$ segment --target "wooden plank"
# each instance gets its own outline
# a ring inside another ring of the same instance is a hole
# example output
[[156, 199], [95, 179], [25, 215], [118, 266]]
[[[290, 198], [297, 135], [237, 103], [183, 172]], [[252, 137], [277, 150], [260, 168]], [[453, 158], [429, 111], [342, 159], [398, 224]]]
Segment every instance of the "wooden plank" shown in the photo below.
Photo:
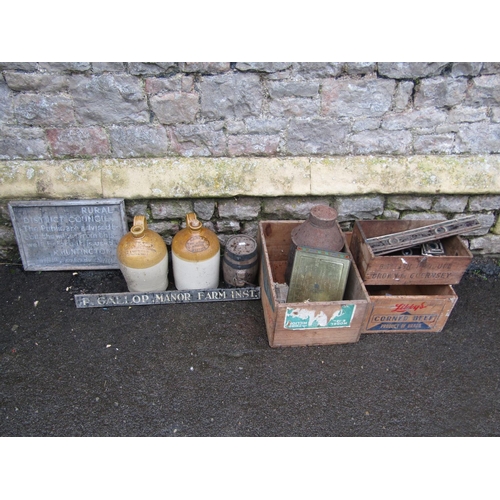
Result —
[[185, 290], [179, 291], [175, 290], [159, 292], [137, 293], [133, 292], [117, 293], [89, 294], [79, 294], [75, 295], [75, 303], [77, 308], [100, 308], [105, 307], [161, 305], [170, 305], [184, 303], [207, 302], [217, 302], [247, 300], [256, 300], [260, 299], [260, 287], [245, 287], [241, 288], [224, 288], [200, 290]]

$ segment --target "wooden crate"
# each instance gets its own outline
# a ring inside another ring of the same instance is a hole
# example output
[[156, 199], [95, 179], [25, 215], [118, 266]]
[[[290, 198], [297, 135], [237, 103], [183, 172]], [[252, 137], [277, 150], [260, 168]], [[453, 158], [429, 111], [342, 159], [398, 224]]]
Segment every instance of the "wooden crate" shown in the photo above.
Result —
[[385, 333], [440, 332], [444, 327], [451, 313], [458, 298], [452, 286], [448, 285], [389, 285], [385, 286], [366, 286], [367, 290], [370, 296], [371, 306], [362, 327], [362, 333]]
[[471, 261], [473, 256], [459, 236], [452, 236], [441, 240], [445, 251], [445, 255], [437, 256], [413, 255], [409, 256], [397, 255], [389, 255], [375, 256], [370, 246], [366, 243], [366, 239], [425, 226], [432, 222], [425, 220], [372, 220], [370, 221], [356, 221], [352, 233], [350, 248], [365, 285], [442, 284], [449, 285], [458, 284]]
[[[369, 297], [355, 264], [352, 262], [343, 300], [330, 302], [282, 303], [277, 301], [274, 283], [285, 283], [285, 273], [291, 241], [291, 231], [302, 221], [260, 221], [258, 239], [261, 260], [259, 282], [269, 344], [272, 347], [326, 345], [358, 342], [362, 324], [369, 305]], [[343, 251], [351, 255], [347, 242]]]

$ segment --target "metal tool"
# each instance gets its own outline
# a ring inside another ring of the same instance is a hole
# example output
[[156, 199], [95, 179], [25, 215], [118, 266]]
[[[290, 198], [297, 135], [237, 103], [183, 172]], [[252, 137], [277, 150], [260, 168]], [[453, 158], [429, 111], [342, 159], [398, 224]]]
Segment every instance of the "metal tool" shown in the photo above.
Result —
[[414, 247], [415, 245], [437, 240], [451, 236], [462, 234], [481, 227], [480, 223], [476, 216], [469, 216], [463, 218], [440, 222], [426, 226], [396, 233], [366, 239], [366, 243], [370, 246], [375, 255], [383, 255], [402, 249]]

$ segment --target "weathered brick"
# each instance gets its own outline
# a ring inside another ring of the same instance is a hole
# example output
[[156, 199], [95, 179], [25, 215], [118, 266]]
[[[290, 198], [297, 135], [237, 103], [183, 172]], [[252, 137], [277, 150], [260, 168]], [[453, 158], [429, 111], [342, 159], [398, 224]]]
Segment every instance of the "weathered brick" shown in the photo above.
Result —
[[232, 135], [228, 137], [228, 154], [231, 156], [247, 156], [245, 155], [267, 156], [276, 155], [280, 141], [280, 137], [278, 136], [260, 135], [252, 134], [250, 135]]
[[268, 83], [268, 88], [269, 94], [272, 98], [295, 97], [316, 97], [319, 93], [319, 82], [307, 80], [305, 81], [273, 81]]
[[468, 89], [467, 104], [475, 106], [498, 106], [500, 103], [500, 75], [487, 75], [481, 76], [472, 79], [472, 86]]
[[331, 200], [328, 198], [309, 198], [287, 197], [283, 197], [279, 198], [266, 198], [262, 200], [262, 214], [268, 219], [290, 219], [305, 220], [309, 216], [311, 208], [316, 205], [321, 204], [331, 206]]
[[469, 207], [470, 211], [495, 210], [500, 210], [500, 195], [481, 195], [479, 196], [470, 196]]
[[182, 199], [184, 200], [178, 200], [155, 202], [150, 202], [151, 213], [154, 220], [176, 219], [180, 219], [185, 220], [186, 214], [193, 211], [192, 201]]
[[59, 72], [74, 73], [83, 72], [87, 71], [91, 69], [91, 64], [88, 62], [40, 62], [39, 65], [40, 69], [50, 72]]
[[140, 80], [128, 75], [106, 73], [101, 75], [88, 77], [78, 75], [70, 77], [70, 91], [74, 101], [76, 116], [80, 123], [85, 125], [100, 124], [149, 123], [149, 113], [145, 95], [142, 88]]
[[410, 103], [410, 100], [413, 92], [414, 84], [412, 81], [398, 81], [394, 96], [393, 105], [393, 109], [396, 111], [400, 111], [406, 109]]
[[482, 254], [500, 254], [500, 236], [491, 234], [481, 237], [474, 238], [470, 240], [470, 250], [475, 253]]
[[229, 73], [221, 75], [204, 77], [200, 84], [201, 94], [201, 111], [203, 117], [210, 120], [225, 119], [244, 119], [248, 117], [259, 115], [263, 104], [263, 91], [261, 87], [259, 75], [253, 74], [233, 74]]
[[469, 197], [464, 195], [462, 196], [449, 196], [443, 195], [435, 198], [432, 205], [432, 210], [434, 211], [450, 213], [461, 213], [465, 210]]
[[5, 246], [12, 246], [16, 244], [16, 240], [15, 235], [13, 228], [9, 227], [1, 226], [0, 224], [0, 245]]
[[478, 62], [457, 62], [452, 64], [451, 74], [453, 77], [464, 76], [477, 76], [480, 72], [484, 63]]
[[0, 62], [0, 71], [8, 70], [17, 71], [23, 71], [30, 72], [37, 71], [39, 65], [35, 62]]
[[336, 199], [334, 205], [338, 213], [338, 218], [339, 222], [344, 221], [360, 219], [373, 219], [383, 213], [384, 207], [384, 196], [358, 196], [356, 197], [345, 197]]
[[251, 220], [257, 218], [259, 215], [261, 207], [261, 202], [259, 198], [242, 197], [235, 199], [220, 200], [218, 203], [218, 208], [219, 216], [222, 218], [236, 219], [240, 221], [247, 220]]
[[268, 73], [272, 73], [282, 71], [287, 69], [291, 67], [293, 63], [289, 62], [238, 62], [235, 66], [237, 70], [242, 71], [252, 71]]
[[462, 153], [500, 153], [500, 124], [493, 124], [482, 122], [477, 123], [467, 124], [462, 125], [457, 134], [456, 145], [457, 143], [457, 152]]
[[413, 150], [415, 154], [451, 154], [454, 152], [455, 142], [455, 135], [450, 133], [448, 134], [433, 134], [416, 136], [413, 143]]
[[179, 67], [180, 71], [188, 73], [215, 74], [222, 73], [226, 72], [230, 70], [230, 62], [180, 62]]
[[276, 134], [281, 134], [287, 127], [287, 119], [272, 118], [268, 119], [250, 118], [246, 120], [236, 121], [229, 120], [225, 122], [225, 129], [228, 135], [265, 134], [271, 135]]
[[73, 109], [73, 101], [68, 97], [61, 94], [54, 95], [36, 94], [18, 94], [14, 100], [14, 108], [16, 117], [19, 124], [49, 126], [60, 126], [71, 125], [75, 123], [75, 115]]
[[396, 131], [389, 133], [382, 130], [366, 130], [352, 135], [349, 139], [349, 144], [351, 145], [353, 154], [408, 154], [411, 150], [412, 136], [410, 132], [406, 131]]
[[141, 215], [145, 216], [148, 221], [150, 220], [150, 215], [148, 210], [148, 206], [147, 202], [129, 200], [125, 200], [125, 209], [127, 217], [130, 223], [132, 223], [133, 219], [136, 215]]
[[214, 214], [215, 210], [215, 199], [199, 199], [194, 201], [193, 207], [194, 211], [197, 215], [198, 219], [207, 220], [211, 219]]
[[169, 141], [164, 127], [160, 126], [154, 126], [143, 125], [139, 126], [134, 126], [124, 127], [114, 126], [109, 129], [109, 133], [112, 147], [113, 155], [120, 158], [147, 157], [156, 157], [165, 155], [168, 151], [169, 147]]
[[246, 222], [243, 222], [241, 231], [243, 235], [244, 234], [247, 235], [256, 239], [259, 231], [259, 222], [257, 221], [250, 221]]
[[160, 122], [164, 124], [170, 124], [191, 123], [195, 122], [197, 114], [200, 109], [199, 99], [197, 94], [181, 93], [171, 93], [159, 95], [155, 95], [150, 99], [152, 110], [155, 114]]
[[431, 225], [434, 221], [445, 220], [447, 219], [446, 215], [442, 213], [438, 212], [427, 212], [415, 212], [405, 213], [400, 219], [407, 220], [428, 220]]
[[396, 209], [400, 211], [405, 210], [429, 210], [432, 205], [432, 198], [424, 196], [406, 195], [398, 195], [394, 196], [389, 196], [387, 202], [389, 206]]
[[380, 128], [381, 122], [381, 118], [365, 118], [361, 117], [353, 121], [352, 128], [352, 132], [359, 132], [367, 130], [375, 130]]
[[92, 69], [95, 74], [99, 73], [110, 72], [125, 72], [126, 70], [124, 62], [92, 62]]
[[414, 100], [415, 107], [420, 108], [432, 107], [434, 106], [439, 108], [455, 106], [461, 103], [465, 100], [468, 83], [466, 78], [459, 78], [455, 79], [446, 77], [435, 77], [437, 78], [423, 79], [418, 86], [417, 84]]
[[158, 222], [154, 222], [148, 223], [148, 228], [155, 232], [159, 234], [163, 237], [172, 236], [176, 234], [179, 231], [180, 227], [179, 223], [175, 222], [165, 221]]
[[240, 232], [241, 228], [240, 222], [236, 220], [224, 219], [215, 222], [215, 229], [217, 233], [236, 233]]
[[270, 115], [277, 118], [287, 118], [294, 117], [301, 118], [316, 117], [319, 113], [320, 103], [318, 99], [296, 98], [286, 98], [282, 99], [274, 99], [270, 101], [269, 110]]
[[293, 65], [294, 72], [298, 73], [305, 78], [327, 78], [340, 76], [344, 67], [344, 63], [340, 62], [298, 62]]
[[378, 62], [378, 74], [389, 78], [402, 79], [413, 79], [434, 76], [441, 74], [442, 72], [449, 63], [445, 62], [434, 62], [430, 63], [424, 62]]
[[12, 93], [9, 89], [7, 85], [0, 79], [0, 124], [13, 124], [14, 115], [13, 106]]
[[45, 134], [42, 128], [29, 127], [27, 128], [19, 127], [0, 127], [0, 160], [21, 159], [46, 159], [50, 157], [48, 150]]
[[90, 156], [102, 156], [109, 155], [110, 151], [109, 143], [107, 135], [102, 127], [93, 127], [79, 128], [75, 127], [62, 129], [48, 129], [46, 133], [52, 152], [55, 157], [73, 156], [73, 157]]
[[474, 122], [487, 120], [488, 107], [479, 107], [479, 108], [468, 106], [457, 106], [449, 111], [449, 115], [448, 120], [453, 123], [470, 122]]
[[5, 72], [5, 79], [8, 85], [12, 90], [19, 91], [29, 91], [56, 92], [66, 90], [68, 86], [68, 77], [65, 75], [57, 75], [38, 73]]
[[375, 78], [365, 78], [358, 80], [350, 78], [351, 79], [327, 80], [323, 83], [321, 110], [323, 114], [328, 116], [365, 117], [374, 117], [381, 116], [390, 109], [395, 88], [395, 81]]
[[345, 72], [349, 75], [364, 75], [376, 72], [377, 63], [373, 62], [346, 62], [344, 66]]
[[425, 108], [427, 109], [411, 110], [400, 113], [390, 113], [383, 117], [382, 124], [382, 128], [386, 130], [399, 130], [422, 129], [427, 131], [435, 129], [439, 125], [447, 121], [447, 112], [433, 108]]
[[171, 141], [171, 146], [173, 151], [183, 156], [223, 156], [227, 154], [226, 139], [223, 129], [223, 122], [215, 122], [202, 125], [198, 124], [194, 125], [182, 125], [173, 127], [169, 130], [169, 134]]
[[483, 62], [482, 65], [481, 71], [481, 75], [492, 74], [499, 74], [500, 72], [500, 62]]
[[344, 154], [349, 152], [346, 139], [349, 128], [349, 124], [325, 119], [317, 119], [307, 120], [291, 119], [287, 136], [286, 152], [293, 155], [308, 154]]
[[152, 75], [166, 74], [173, 73], [178, 71], [177, 63], [173, 62], [129, 62], [128, 66], [130, 74], [140, 76], [149, 75], [154, 76]]
[[180, 92], [191, 91], [194, 80], [192, 76], [186, 76], [179, 74], [165, 78], [150, 77], [145, 80], [145, 92], [150, 95], [159, 94], [165, 92]]

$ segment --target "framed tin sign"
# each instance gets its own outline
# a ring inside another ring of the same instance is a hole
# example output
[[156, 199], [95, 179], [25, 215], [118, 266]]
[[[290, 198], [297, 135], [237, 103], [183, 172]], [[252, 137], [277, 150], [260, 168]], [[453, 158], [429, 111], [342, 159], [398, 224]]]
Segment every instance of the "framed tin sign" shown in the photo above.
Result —
[[9, 210], [24, 269], [30, 271], [104, 269], [119, 269], [116, 248], [121, 238], [128, 230], [123, 199], [98, 199], [92, 200], [15, 201], [9, 203]]
[[326, 251], [305, 247], [297, 247], [290, 280], [287, 302], [297, 302], [339, 301], [343, 298], [351, 262], [350, 257], [347, 253]]

